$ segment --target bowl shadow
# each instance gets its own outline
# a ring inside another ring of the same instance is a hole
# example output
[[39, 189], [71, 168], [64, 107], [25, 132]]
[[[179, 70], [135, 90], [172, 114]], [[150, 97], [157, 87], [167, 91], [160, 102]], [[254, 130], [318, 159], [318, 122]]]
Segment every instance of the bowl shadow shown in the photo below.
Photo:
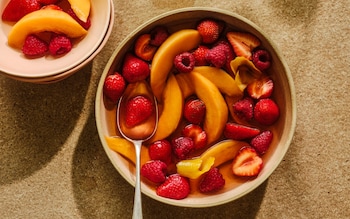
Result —
[[[72, 179], [74, 195], [78, 209], [83, 218], [131, 218], [133, 204], [134, 189], [115, 169], [108, 158], [99, 139], [93, 113], [91, 113], [79, 139], [73, 158], [72, 173]], [[229, 203], [214, 207], [206, 208], [189, 208], [173, 206], [162, 203], [143, 195], [143, 210], [144, 218], [196, 218], [200, 215], [206, 218], [255, 218], [256, 214], [259, 209], [264, 196], [268, 180], [267, 180], [254, 190], [241, 198]]]
[[88, 65], [79, 72], [64, 80], [53, 84], [42, 85], [22, 82], [11, 79], [5, 77], [0, 79], [2, 105], [0, 123], [6, 125], [1, 125], [0, 140], [0, 185], [10, 184], [25, 178], [44, 167], [55, 156], [71, 133], [80, 115], [83, 105], [91, 75], [91, 66]]

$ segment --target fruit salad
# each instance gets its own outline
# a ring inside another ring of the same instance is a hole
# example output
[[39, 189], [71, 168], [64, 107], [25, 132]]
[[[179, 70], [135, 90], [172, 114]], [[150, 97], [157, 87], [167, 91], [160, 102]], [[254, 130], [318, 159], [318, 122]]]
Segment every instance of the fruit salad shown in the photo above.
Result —
[[15, 49], [21, 50], [24, 55], [29, 58], [36, 58], [48, 55], [55, 57], [61, 56], [71, 51], [74, 41], [83, 38], [86, 34], [91, 25], [90, 16], [90, 0], [10, 0], [7, 4], [2, 13], [2, 21], [11, 23], [13, 25], [8, 36], [8, 45]]
[[[141, 152], [141, 170], [142, 180], [154, 189], [156, 194], [162, 197], [173, 199], [184, 199], [192, 193], [199, 193], [210, 195], [219, 192], [231, 183], [240, 184], [257, 177], [264, 167], [264, 157], [269, 150], [274, 137], [272, 128], [280, 118], [279, 107], [273, 98], [274, 82], [271, 67], [273, 61], [269, 52], [262, 45], [258, 37], [248, 32], [237, 31], [226, 26], [225, 22], [210, 18], [200, 20], [191, 28], [169, 32], [166, 26], [156, 26], [149, 32], [137, 36], [133, 45], [124, 57], [122, 64], [106, 77], [103, 89], [105, 105], [109, 108], [116, 108], [119, 99], [128, 87], [140, 82], [148, 83], [158, 102], [159, 117], [157, 130], [152, 138], [143, 144]], [[105, 136], [108, 146], [131, 162], [135, 164], [135, 152], [132, 144], [121, 137]], [[149, 115], [146, 105], [141, 103], [126, 110], [144, 111], [138, 115], [138, 121], [145, 121]], [[117, 121], [110, 121], [115, 127]]]

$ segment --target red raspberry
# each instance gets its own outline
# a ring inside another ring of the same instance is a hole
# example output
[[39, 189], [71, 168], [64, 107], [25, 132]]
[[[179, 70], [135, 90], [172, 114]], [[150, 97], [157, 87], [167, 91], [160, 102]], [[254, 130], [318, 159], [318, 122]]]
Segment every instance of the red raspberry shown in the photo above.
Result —
[[24, 44], [22, 48], [22, 52], [27, 56], [41, 56], [45, 54], [48, 50], [48, 44], [44, 41], [35, 35], [28, 35], [25, 40]]
[[269, 147], [271, 143], [273, 138], [273, 134], [272, 132], [268, 130], [269, 131], [265, 131], [256, 136], [250, 141], [250, 145], [255, 148], [256, 151], [261, 155], [265, 154]]
[[174, 199], [178, 200], [186, 198], [189, 195], [190, 191], [190, 185], [188, 179], [178, 174], [171, 174], [166, 180], [166, 181], [157, 188], [156, 193], [158, 195], [167, 198]]
[[195, 65], [195, 60], [194, 56], [190, 53], [189, 52], [185, 52], [178, 55], [174, 58], [174, 64], [176, 68], [180, 72], [182, 72], [187, 73], [192, 71]]
[[160, 160], [168, 164], [171, 162], [171, 150], [172, 150], [170, 142], [164, 139], [152, 143], [149, 147], [149, 155], [152, 160]]
[[220, 22], [210, 19], [204, 19], [206, 20], [202, 20], [197, 26], [197, 29], [202, 37], [202, 42], [206, 44], [210, 44], [215, 42], [218, 39], [223, 28], [223, 24]]
[[150, 44], [154, 46], [159, 46], [168, 38], [169, 34], [166, 27], [162, 26], [157, 26], [152, 30], [150, 34], [151, 34], [151, 39]]
[[247, 121], [250, 121], [253, 117], [253, 113], [254, 103], [253, 99], [249, 97], [246, 97], [241, 100], [240, 100], [233, 105], [233, 107], [235, 114], [237, 114], [238, 117]]
[[132, 83], [146, 79], [150, 74], [150, 69], [148, 63], [139, 58], [138, 58], [130, 53], [128, 53], [125, 57], [125, 58], [122, 69], [122, 74], [127, 82]]
[[184, 115], [185, 119], [191, 123], [195, 124], [199, 125], [198, 124], [202, 123], [203, 120], [206, 113], [206, 107], [203, 101], [199, 99], [191, 99], [187, 101], [186, 102], [184, 106]]
[[104, 82], [103, 91], [107, 98], [109, 98], [112, 102], [117, 103], [118, 100], [122, 95], [125, 89], [126, 85], [125, 81], [121, 74], [120, 74], [116, 72], [112, 75], [107, 76]]
[[222, 174], [220, 173], [218, 168], [212, 168], [205, 174], [199, 185], [199, 188], [200, 192], [204, 193], [209, 192], [217, 191], [224, 187], [225, 183], [225, 179], [224, 179]]
[[188, 137], [179, 137], [172, 140], [172, 148], [174, 153], [178, 158], [182, 160], [187, 158], [187, 157], [193, 150], [195, 146], [193, 141], [192, 138]]
[[167, 166], [165, 163], [159, 160], [151, 160], [142, 165], [141, 169], [140, 170], [141, 175], [146, 178], [152, 182], [156, 183], [160, 183], [164, 182], [166, 178]]
[[263, 71], [269, 68], [271, 64], [271, 57], [269, 53], [265, 50], [258, 50], [253, 53], [252, 60], [255, 66], [261, 71]]
[[223, 67], [227, 72], [231, 74], [233, 73], [231, 67], [230, 63], [235, 57], [234, 51], [233, 50], [231, 46], [228, 41], [223, 40], [221, 41], [219, 41], [216, 45], [216, 47], [221, 47], [225, 52], [226, 58], [226, 62], [224, 66]]
[[260, 99], [256, 104], [254, 110], [254, 119], [258, 122], [263, 125], [272, 125], [278, 118], [280, 113], [279, 112], [279, 108], [275, 102], [271, 99], [268, 98], [264, 99]]
[[193, 55], [195, 59], [195, 66], [205, 66], [209, 64], [207, 60], [206, 61], [206, 56], [209, 50], [210, 49], [206, 46], [202, 45], [200, 45], [196, 50], [192, 52]]
[[220, 46], [216, 46], [212, 48], [208, 51], [206, 58], [209, 63], [214, 66], [218, 68], [222, 68], [226, 63], [226, 53], [224, 47]]
[[66, 35], [60, 34], [53, 34], [53, 35], [51, 38], [49, 45], [49, 49], [50, 53], [54, 56], [62, 55], [67, 53], [71, 51], [72, 47], [72, 44], [70, 38], [69, 39]]

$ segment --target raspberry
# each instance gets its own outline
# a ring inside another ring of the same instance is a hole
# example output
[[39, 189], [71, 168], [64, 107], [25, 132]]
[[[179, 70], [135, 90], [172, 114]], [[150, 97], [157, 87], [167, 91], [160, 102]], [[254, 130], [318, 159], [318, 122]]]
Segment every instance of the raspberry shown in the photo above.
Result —
[[254, 119], [258, 122], [263, 125], [271, 125], [278, 119], [279, 115], [279, 109], [277, 105], [272, 99], [267, 98], [265, 99], [260, 99], [256, 104], [254, 108]]
[[69, 39], [66, 35], [60, 34], [54, 34], [51, 39], [49, 45], [49, 49], [50, 53], [54, 56], [63, 55], [69, 52], [72, 48], [72, 44], [70, 38]]
[[162, 197], [178, 200], [186, 198], [189, 195], [190, 191], [190, 185], [188, 179], [178, 174], [172, 174], [167, 178], [165, 182], [158, 187], [156, 191], [156, 194]]
[[252, 60], [254, 64], [259, 70], [263, 71], [269, 68], [271, 64], [271, 57], [269, 53], [265, 50], [258, 50], [253, 53]]
[[212, 168], [205, 174], [199, 185], [199, 188], [200, 192], [204, 193], [209, 192], [217, 191], [224, 187], [225, 183], [225, 179], [224, 179], [222, 174], [220, 173], [218, 168]]
[[121, 74], [120, 74], [116, 72], [112, 75], [107, 76], [104, 82], [103, 91], [106, 97], [110, 99], [112, 102], [117, 103], [118, 99], [121, 97], [125, 89], [126, 85], [125, 81]]
[[146, 178], [152, 182], [157, 183], [161, 183], [165, 181], [166, 177], [167, 166], [164, 162], [157, 160], [151, 160], [142, 165], [141, 169], [140, 170], [141, 175]]
[[156, 26], [151, 32], [151, 37], [150, 44], [154, 46], [159, 46], [168, 38], [169, 34], [166, 28], [167, 27], [161, 26]]
[[209, 49], [207, 46], [201, 45], [196, 49], [196, 50], [192, 52], [193, 55], [195, 59], [195, 66], [205, 66], [209, 64], [207, 60], [206, 59], [207, 51], [208, 53]]
[[192, 54], [188, 52], [184, 52], [176, 56], [174, 60], [174, 64], [176, 68], [177, 69], [181, 72], [187, 73], [192, 71], [194, 67], [195, 63], [195, 59], [193, 55]]
[[41, 56], [45, 54], [48, 50], [48, 44], [44, 41], [35, 35], [28, 35], [25, 40], [24, 44], [22, 48], [22, 52], [27, 56]]
[[255, 148], [256, 151], [261, 155], [265, 154], [269, 147], [271, 143], [273, 138], [273, 134], [272, 132], [268, 130], [269, 131], [265, 131], [256, 136], [250, 141], [250, 145]]
[[208, 51], [206, 58], [209, 63], [214, 66], [218, 68], [222, 68], [226, 63], [226, 54], [224, 48], [221, 46], [216, 46], [212, 48]]
[[152, 143], [149, 147], [149, 155], [152, 160], [160, 160], [168, 164], [171, 162], [171, 146], [170, 142], [164, 139], [163, 139]]
[[253, 99], [249, 97], [245, 97], [245, 98], [236, 102], [233, 106], [233, 107], [235, 114], [237, 114], [238, 117], [247, 121], [250, 121], [253, 117], [253, 112], [254, 104]]
[[175, 155], [180, 159], [185, 159], [194, 148], [195, 146], [193, 140], [189, 137], [179, 137], [172, 140], [172, 148], [174, 152]]

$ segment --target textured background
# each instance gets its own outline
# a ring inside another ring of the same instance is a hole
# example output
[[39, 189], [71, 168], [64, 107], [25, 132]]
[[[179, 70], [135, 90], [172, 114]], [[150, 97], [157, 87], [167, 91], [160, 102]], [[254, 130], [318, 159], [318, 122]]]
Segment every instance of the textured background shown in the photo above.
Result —
[[61, 82], [48, 85], [37, 85], [20, 82], [0, 76], [0, 206], [1, 218], [131, 218], [132, 208], [133, 189], [115, 170], [105, 154], [98, 138], [94, 117], [94, 101], [98, 80], [109, 57], [121, 40], [135, 28], [154, 16], [173, 9], [192, 6], [206, 6], [226, 9], [246, 17], [261, 27], [268, 36], [277, 44], [290, 67], [295, 84], [298, 114], [295, 136], [288, 152], [282, 163], [266, 182], [249, 194], [236, 201], [216, 207], [204, 209], [196, 209], [173, 207], [155, 201], [143, 196], [144, 214], [146, 218], [324, 218], [350, 218], [350, 118], [349, 97], [350, 81], [350, 29], [349, 25], [350, 5], [349, 0], [237, 0], [233, 1], [209, 0], [195, 0], [183, 1], [165, 0], [114, 1], [115, 11], [115, 21], [113, 33], [106, 46], [93, 62], [76, 74]]

